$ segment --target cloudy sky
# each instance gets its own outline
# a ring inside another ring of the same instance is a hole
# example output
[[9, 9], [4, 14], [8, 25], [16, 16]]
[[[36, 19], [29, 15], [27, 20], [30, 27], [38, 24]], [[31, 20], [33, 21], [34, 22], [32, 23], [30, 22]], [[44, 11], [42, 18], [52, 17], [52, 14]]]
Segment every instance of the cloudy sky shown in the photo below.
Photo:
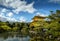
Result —
[[58, 10], [56, 9], [60, 10], [60, 0], [0, 0], [0, 20], [5, 21], [12, 21], [17, 22], [15, 21], [22, 22], [26, 22], [24, 21], [29, 22], [30, 22], [35, 15], [45, 16], [49, 15], [51, 10], [56, 11], [54, 10]]

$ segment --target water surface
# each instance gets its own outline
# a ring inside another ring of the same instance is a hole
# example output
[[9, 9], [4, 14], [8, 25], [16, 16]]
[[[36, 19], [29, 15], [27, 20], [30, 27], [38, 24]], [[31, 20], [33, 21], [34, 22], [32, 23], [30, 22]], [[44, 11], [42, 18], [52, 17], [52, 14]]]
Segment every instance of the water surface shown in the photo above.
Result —
[[1, 34], [0, 32], [0, 41], [29, 41], [30, 39], [31, 38], [27, 35], [15, 33], [3, 33]]

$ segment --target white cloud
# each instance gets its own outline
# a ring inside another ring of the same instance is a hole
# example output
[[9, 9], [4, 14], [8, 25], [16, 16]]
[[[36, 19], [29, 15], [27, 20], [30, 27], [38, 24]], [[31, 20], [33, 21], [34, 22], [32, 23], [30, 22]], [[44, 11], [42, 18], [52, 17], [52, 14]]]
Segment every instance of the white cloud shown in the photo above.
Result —
[[19, 20], [21, 22], [26, 22], [27, 20], [25, 17], [21, 16]]
[[7, 12], [7, 8], [6, 10], [5, 8], [1, 10], [2, 13]]
[[[5, 22], [6, 21], [11, 21], [16, 22], [18, 20], [16, 19], [13, 17], [12, 18], [13, 14], [13, 13], [8, 11], [7, 9], [2, 9], [0, 12], [0, 20]], [[8, 13], [7, 14], [7, 12], [8, 12]], [[9, 17], [6, 17], [7, 16]]]
[[14, 18], [8, 18], [7, 16], [7, 21], [18, 22], [18, 20]]
[[4, 21], [3, 22], [7, 21], [5, 17], [1, 17], [0, 15], [0, 21]]
[[4, 8], [0, 11], [0, 16], [5, 15], [9, 17], [12, 17], [13, 15], [13, 13], [8, 10]]
[[5, 12], [6, 12], [6, 9], [1, 9], [0, 12], [0, 17], [3, 17]]
[[0, 16], [0, 20], [6, 22], [4, 21], [9, 21], [12, 22], [10, 21], [14, 22], [18, 22], [18, 20], [14, 18], [4, 16]]
[[14, 13], [10, 12], [6, 14], [8, 15], [6, 16], [12, 17], [14, 15], [12, 14]]
[[0, 13], [0, 16], [3, 16], [4, 14], [5, 13]]
[[60, 0], [49, 0], [49, 2], [58, 3], [60, 3]]
[[16, 0], [3, 0], [3, 5], [7, 7], [11, 7], [16, 9], [12, 11], [18, 14], [20, 11], [26, 12], [33, 13], [37, 10], [33, 7], [34, 2], [33, 2], [29, 4], [28, 5], [26, 1]]
[[48, 15], [38, 12], [35, 14], [38, 16], [44, 16], [44, 17]]
[[[19, 12], [23, 11], [24, 12], [33, 13], [37, 10], [33, 7], [34, 3], [35, 2], [33, 2], [29, 4], [28, 5], [26, 1], [16, 0], [1, 0], [0, 3], [0, 5], [3, 5], [9, 8], [12, 7], [10, 8], [14, 8], [14, 10], [12, 10], [13, 12], [18, 14]], [[19, 20], [18, 20], [15, 18], [13, 17], [12, 19], [13, 13], [8, 10], [4, 8], [3, 9], [2, 8], [0, 12], [0, 16], [2, 19], [1, 20], [5, 21], [6, 20], [7, 22], [7, 20], [10, 21], [19, 21], [20, 19], [20, 22], [26, 22], [27, 19], [25, 17], [21, 16]], [[6, 18], [6, 16], [7, 16], [7, 17]], [[4, 20], [3, 20], [3, 19], [4, 19]]]

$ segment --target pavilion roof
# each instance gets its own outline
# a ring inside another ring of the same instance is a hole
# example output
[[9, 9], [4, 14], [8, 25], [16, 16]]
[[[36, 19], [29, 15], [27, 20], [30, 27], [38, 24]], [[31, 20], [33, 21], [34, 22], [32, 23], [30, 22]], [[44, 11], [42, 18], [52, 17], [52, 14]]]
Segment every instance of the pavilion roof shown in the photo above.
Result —
[[45, 19], [47, 17], [41, 16], [33, 16], [35, 17], [31, 19], [37, 18], [40, 18]]

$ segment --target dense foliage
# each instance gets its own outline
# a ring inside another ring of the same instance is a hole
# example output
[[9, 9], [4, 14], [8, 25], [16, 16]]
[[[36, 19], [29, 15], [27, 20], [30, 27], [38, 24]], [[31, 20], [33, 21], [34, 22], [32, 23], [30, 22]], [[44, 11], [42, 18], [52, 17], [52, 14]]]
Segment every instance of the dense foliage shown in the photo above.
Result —
[[25, 31], [28, 30], [28, 23], [26, 23], [14, 22], [13, 23], [6, 21], [8, 22], [4, 22], [0, 21], [0, 31], [1, 33], [6, 32], [19, 32], [25, 30]]

